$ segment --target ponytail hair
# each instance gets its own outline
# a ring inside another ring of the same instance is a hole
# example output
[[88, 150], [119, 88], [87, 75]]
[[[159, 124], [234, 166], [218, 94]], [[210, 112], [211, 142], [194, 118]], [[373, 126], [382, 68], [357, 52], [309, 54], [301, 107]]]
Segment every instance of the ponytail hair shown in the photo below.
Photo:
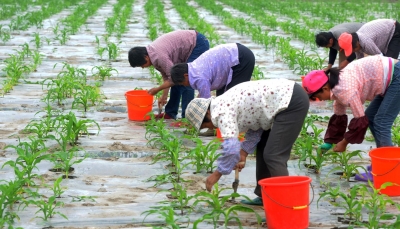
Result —
[[328, 76], [328, 84], [329, 84], [331, 89], [333, 89], [339, 82], [339, 74], [341, 73], [341, 69], [340, 71], [337, 67], [333, 67], [335, 68], [332, 68], [326, 71], [326, 73]]

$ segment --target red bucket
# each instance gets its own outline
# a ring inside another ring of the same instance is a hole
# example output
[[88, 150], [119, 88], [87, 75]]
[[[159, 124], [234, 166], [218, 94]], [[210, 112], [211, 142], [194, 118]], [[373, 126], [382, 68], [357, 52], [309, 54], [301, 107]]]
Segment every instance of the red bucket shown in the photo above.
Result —
[[133, 90], [125, 92], [125, 96], [127, 101], [127, 106], [128, 116], [129, 120], [138, 121], [142, 121], [151, 119], [149, 115], [146, 115], [152, 110], [153, 100], [153, 95], [147, 94], [149, 93], [145, 90]]
[[263, 179], [258, 182], [262, 190], [262, 196], [266, 219], [267, 227], [270, 229], [306, 229], [309, 225], [309, 189], [311, 181], [311, 178], [306, 176], [280, 176], [278, 177], [274, 177]]
[[371, 157], [373, 181], [375, 189], [380, 189], [382, 184], [387, 182], [391, 182], [394, 184], [391, 186], [389, 186], [384, 189], [380, 190], [380, 194], [385, 194], [389, 196], [400, 196], [400, 147], [382, 147], [380, 148], [375, 148], [369, 152], [369, 156]]

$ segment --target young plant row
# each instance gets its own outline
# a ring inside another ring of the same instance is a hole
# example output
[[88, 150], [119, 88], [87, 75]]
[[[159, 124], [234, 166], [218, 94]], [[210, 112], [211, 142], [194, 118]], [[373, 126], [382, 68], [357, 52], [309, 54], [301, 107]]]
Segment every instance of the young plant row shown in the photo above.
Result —
[[132, 5], [134, 2], [134, 0], [120, 0], [117, 2], [118, 3], [113, 5], [113, 15], [105, 20], [105, 25], [108, 36], [112, 36], [112, 35], [115, 31], [117, 35], [117, 39], [120, 40], [123, 33], [124, 34], [127, 30], [127, 20], [129, 19], [132, 12]]
[[168, 20], [165, 16], [164, 11], [164, 7], [163, 3], [159, 0], [148, 0], [144, 6], [145, 12], [146, 10], [148, 29], [148, 35], [150, 39], [150, 40], [154, 41], [158, 36], [159, 38], [158, 30], [161, 30], [162, 33], [167, 33], [173, 31], [173, 28], [169, 25]]
[[383, 189], [394, 184], [390, 182], [387, 182], [382, 185], [380, 189], [375, 189], [372, 182], [368, 182], [368, 184], [359, 184], [355, 185], [348, 190], [348, 192], [343, 192], [340, 190], [340, 186], [330, 187], [328, 189], [321, 193], [317, 203], [322, 199], [324, 199], [334, 206], [344, 209], [343, 218], [339, 218], [342, 223], [349, 224], [348, 228], [366, 228], [370, 229], [387, 228], [394, 229], [400, 227], [400, 214], [389, 213], [387, 208], [397, 209], [396, 213], [400, 210], [400, 206], [387, 196], [379, 193], [381, 189]]
[[[164, 161], [168, 163], [166, 166], [169, 170], [166, 174], [152, 176], [147, 181], [155, 181], [155, 186], [159, 186], [163, 184], [172, 184], [173, 188], [161, 191], [166, 192], [168, 200], [160, 202], [161, 205], [157, 206], [150, 210], [143, 212], [146, 216], [154, 214], [163, 219], [167, 223], [158, 228], [177, 228], [184, 224], [193, 224], [193, 228], [198, 228], [198, 224], [207, 221], [211, 221], [216, 229], [217, 224], [229, 225], [229, 222], [233, 220], [241, 226], [241, 219], [237, 216], [238, 212], [249, 212], [255, 214], [259, 224], [261, 220], [260, 216], [251, 208], [240, 205], [229, 206], [227, 203], [232, 199], [241, 195], [233, 193], [221, 197], [222, 192], [228, 189], [219, 189], [217, 185], [214, 188], [212, 194], [205, 191], [199, 191], [193, 195], [189, 195], [186, 184], [194, 181], [183, 180], [182, 175], [184, 171], [190, 165], [195, 169], [195, 173], [205, 172], [210, 173], [215, 169], [214, 163], [220, 155], [217, 152], [220, 146], [219, 140], [214, 140], [205, 145], [201, 139], [187, 135], [183, 137], [178, 137], [174, 134], [183, 134], [179, 131], [172, 133], [167, 129], [164, 120], [155, 120], [153, 114], [151, 114], [151, 120], [146, 123], [146, 138], [148, 141], [148, 146], [157, 148], [161, 151], [153, 158], [153, 164]], [[190, 220], [190, 214], [194, 212], [203, 212], [205, 207], [207, 207], [207, 213], [192, 222]], [[191, 141], [195, 143], [195, 147], [191, 148], [184, 147], [184, 141]], [[187, 128], [188, 133], [193, 132], [193, 129]], [[184, 121], [185, 125], [189, 127], [188, 123]]]
[[[60, 185], [62, 179], [74, 178], [69, 175], [73, 168], [72, 166], [82, 162], [86, 157], [78, 159], [78, 153], [82, 152], [83, 148], [78, 146], [79, 137], [83, 135], [90, 136], [89, 128], [94, 125], [97, 127], [97, 135], [100, 130], [98, 123], [93, 120], [87, 119], [78, 119], [73, 111], [63, 114], [59, 109], [53, 108], [51, 97], [48, 94], [43, 98], [46, 105], [43, 111], [36, 113], [36, 115], [44, 113], [40, 118], [34, 119], [25, 127], [24, 132], [30, 134], [29, 141], [24, 142], [20, 140], [16, 146], [10, 145], [5, 148], [13, 148], [17, 154], [17, 158], [6, 162], [1, 168], [8, 166], [14, 170], [15, 180], [7, 181], [3, 179], [0, 183], [0, 189], [1, 193], [0, 204], [0, 228], [7, 225], [10, 229], [17, 218], [19, 219], [17, 212], [29, 206], [35, 206], [39, 208], [35, 216], [46, 221], [55, 215], [59, 215], [66, 219], [68, 218], [56, 209], [63, 206], [63, 202], [55, 199], [60, 197], [64, 191]], [[45, 197], [39, 193], [41, 186], [35, 181], [40, 180], [41, 175], [36, 173], [39, 163], [46, 160], [53, 162], [53, 169], [50, 171], [62, 172], [64, 175], [56, 180], [50, 188], [54, 194], [49, 197]], [[83, 72], [81, 69], [76, 69], [65, 63], [64, 62], [63, 70], [60, 74], [64, 76], [68, 74], [78, 76]], [[55, 142], [57, 146], [49, 153], [50, 146], [45, 145]], [[18, 203], [17, 211], [12, 207]]]
[[2, 70], [5, 74], [5, 79], [2, 83], [1, 94], [3, 96], [12, 90], [14, 86], [18, 84], [20, 80], [24, 77], [24, 75], [36, 70], [37, 66], [41, 64], [43, 56], [40, 54], [38, 50], [31, 50], [28, 43], [24, 43], [24, 45], [21, 45], [21, 50], [16, 50], [17, 54], [10, 54], [8, 58], [4, 60], [4, 66]]
[[53, 32], [56, 38], [60, 43], [62, 45], [66, 44], [67, 40], [68, 40], [70, 35], [73, 35], [77, 33], [81, 27], [91, 15], [95, 14], [100, 7], [108, 1], [106, 0], [89, 0], [84, 4], [78, 5], [72, 13], [62, 21], [62, 25], [57, 24], [53, 29]]
[[[47, 94], [44, 101], [53, 102], [57, 102], [58, 106], [64, 105], [67, 99], [72, 98], [72, 109], [82, 109], [85, 115], [90, 106], [94, 106], [102, 102], [104, 96], [98, 86], [100, 86], [102, 81], [111, 76], [113, 71], [118, 73], [116, 69], [110, 67], [100, 66], [96, 66], [92, 68], [92, 72], [94, 79], [101, 80], [96, 82], [92, 85], [88, 84], [88, 78], [86, 69], [74, 67], [65, 62], [64, 62], [61, 70], [55, 79], [47, 79], [41, 82], [43, 88], [47, 88]], [[55, 68], [57, 64], [53, 67]]]
[[[38, 28], [43, 28], [43, 20], [55, 14], [60, 12], [64, 9], [72, 5], [75, 5], [79, 2], [76, 0], [62, 1], [62, 2], [55, 0], [41, 0], [40, 3], [40, 9], [35, 11], [30, 11], [22, 15], [17, 15], [9, 22], [8, 26], [11, 31], [18, 30], [27, 30], [30, 26], [35, 26]], [[5, 42], [5, 40], [2, 41]]]
[[[316, 69], [321, 69], [326, 59], [319, 57], [318, 53], [314, 52], [316, 54], [309, 55], [310, 52], [294, 48], [290, 45], [290, 38], [285, 38], [268, 34], [268, 31], [262, 29], [260, 25], [255, 24], [243, 18], [234, 17], [228, 11], [224, 10], [223, 5], [218, 5], [212, 0], [207, 0], [203, 1], [197, 1], [198, 4], [220, 17], [222, 19], [223, 23], [232, 28], [239, 33], [251, 36], [253, 41], [259, 44], [263, 44], [267, 48], [277, 48], [276, 53], [281, 56], [290, 69], [301, 75], [305, 75], [308, 71]], [[240, 4], [248, 5], [246, 3], [242, 2]], [[272, 20], [277, 21], [274, 17]]]
[[214, 27], [199, 16], [195, 8], [189, 5], [188, 4], [186, 0], [172, 0], [172, 3], [174, 7], [178, 12], [181, 17], [190, 27], [194, 28], [198, 31], [206, 36], [209, 41], [210, 45], [210, 47], [212, 47], [216, 45], [221, 44], [221, 39]]

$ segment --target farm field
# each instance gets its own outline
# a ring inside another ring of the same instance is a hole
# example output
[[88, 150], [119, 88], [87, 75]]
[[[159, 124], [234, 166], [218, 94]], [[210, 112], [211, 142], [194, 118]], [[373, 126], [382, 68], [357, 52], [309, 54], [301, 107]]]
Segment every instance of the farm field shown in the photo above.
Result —
[[[318, 31], [325, 31], [339, 23], [356, 21], [365, 22], [380, 18], [400, 19], [400, 1], [315, 1], [163, 0], [64, 0], [2, 0], [0, 12], [0, 228], [253, 228], [268, 227], [260, 221], [265, 215], [263, 206], [243, 206], [239, 200], [255, 198], [255, 157], [250, 157], [244, 170], [240, 173], [239, 196], [234, 196], [231, 188], [235, 173], [222, 177], [212, 194], [205, 191], [205, 179], [215, 167], [219, 144], [215, 138], [184, 134], [185, 127], [170, 127], [171, 121], [129, 121], [125, 92], [136, 89], [147, 90], [160, 84], [161, 77], [153, 68], [131, 68], [127, 59], [129, 49], [135, 46], [146, 46], [162, 34], [176, 30], [194, 28], [209, 38], [210, 46], [225, 43], [241, 43], [253, 51], [257, 60], [252, 80], [284, 78], [301, 83], [301, 76], [314, 69], [320, 69], [327, 65], [328, 49], [315, 47], [314, 36]], [[368, 184], [355, 181], [352, 175], [371, 163], [367, 152], [376, 146], [369, 132], [362, 144], [350, 145], [347, 153], [339, 154], [331, 153], [319, 158], [316, 147], [322, 143], [328, 119], [332, 114], [332, 102], [312, 102], [308, 116], [295, 146], [288, 167], [291, 176], [310, 176], [312, 180], [309, 196], [309, 228], [400, 228], [400, 198], [380, 195]], [[399, 146], [400, 121], [395, 121], [393, 141]], [[153, 105], [154, 115], [158, 112], [156, 101]]]

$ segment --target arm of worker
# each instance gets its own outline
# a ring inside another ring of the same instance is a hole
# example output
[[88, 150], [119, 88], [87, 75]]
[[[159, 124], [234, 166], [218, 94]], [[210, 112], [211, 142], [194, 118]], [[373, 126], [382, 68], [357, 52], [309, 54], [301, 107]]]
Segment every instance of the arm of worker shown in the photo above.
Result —
[[330, 48], [329, 51], [329, 57], [328, 66], [322, 70], [326, 71], [332, 68], [333, 65], [336, 59], [336, 58], [338, 51], [336, 49], [332, 48]]
[[162, 90], [167, 89], [174, 85], [171, 79], [170, 72], [171, 67], [172, 69], [173, 63], [168, 57], [163, 56], [158, 59], [157, 62], [153, 62], [154, 67], [160, 72], [164, 81], [163, 82], [159, 87], [156, 87], [149, 90], [148, 93], [154, 95], [158, 93], [158, 92]]
[[206, 182], [206, 189], [210, 192], [215, 183], [217, 183], [222, 175], [226, 175], [230, 174], [235, 165], [239, 162], [240, 157], [239, 153], [240, 149], [240, 142], [237, 137], [232, 137], [234, 138], [226, 138], [222, 144], [223, 150], [222, 155], [217, 159], [218, 163], [217, 170], [214, 171], [211, 175], [207, 177]]
[[211, 97], [211, 86], [208, 80], [197, 80], [193, 83], [192, 87], [194, 90], [198, 90], [199, 93], [197, 97], [200, 98], [206, 98], [206, 99]]
[[246, 161], [246, 157], [247, 159], [248, 154], [253, 154], [256, 150], [257, 145], [259, 142], [264, 131], [261, 127], [260, 129], [259, 129], [255, 131], [250, 129], [246, 132], [245, 136], [245, 140], [241, 143], [240, 158], [239, 163], [232, 169], [236, 169], [236, 166], [240, 171], [245, 167]]
[[339, 64], [339, 69], [343, 69], [344, 68], [351, 62], [355, 59], [356, 59], [356, 55], [357, 54], [353, 53], [348, 57], [346, 57], [348, 58], [340, 63]]
[[353, 91], [353, 95], [347, 96], [343, 95], [342, 101], [349, 105], [354, 117], [350, 122], [348, 126], [348, 132], [344, 133], [344, 137], [341, 141], [337, 143], [333, 150], [336, 152], [341, 152], [345, 151], [347, 146], [349, 143], [353, 144], [357, 144], [362, 143], [363, 140], [368, 127], [368, 119], [365, 115], [364, 108], [363, 104], [360, 99], [357, 91]]
[[347, 124], [348, 120], [346, 113], [346, 106], [342, 105], [338, 101], [334, 101], [334, 113], [331, 117], [329, 121], [327, 129], [324, 137], [324, 141], [325, 143], [336, 144], [341, 141], [343, 140], [345, 132], [347, 128]]

